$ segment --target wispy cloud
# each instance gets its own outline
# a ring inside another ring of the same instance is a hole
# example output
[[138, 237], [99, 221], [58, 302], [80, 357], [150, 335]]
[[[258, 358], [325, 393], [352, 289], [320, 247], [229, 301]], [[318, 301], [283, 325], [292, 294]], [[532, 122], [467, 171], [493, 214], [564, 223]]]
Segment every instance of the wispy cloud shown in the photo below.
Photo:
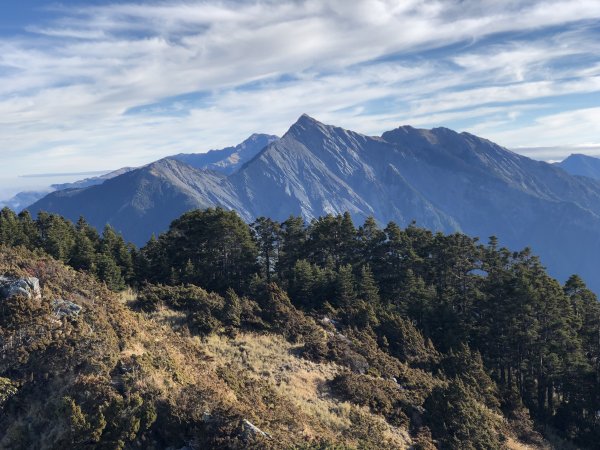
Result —
[[595, 133], [598, 115], [592, 106], [600, 90], [600, 3], [596, 0], [520, 1], [384, 0], [346, 0], [228, 1], [117, 3], [55, 7], [52, 20], [27, 24], [19, 35], [0, 37], [0, 146], [3, 158], [0, 177], [16, 171], [34, 172], [91, 170], [111, 160], [110, 167], [141, 164], [173, 152], [205, 150], [238, 142], [252, 132], [261, 131], [281, 134], [303, 111], [324, 120], [374, 135], [406, 122], [421, 126], [450, 126], [477, 132], [510, 147], [576, 145], [600, 140]]

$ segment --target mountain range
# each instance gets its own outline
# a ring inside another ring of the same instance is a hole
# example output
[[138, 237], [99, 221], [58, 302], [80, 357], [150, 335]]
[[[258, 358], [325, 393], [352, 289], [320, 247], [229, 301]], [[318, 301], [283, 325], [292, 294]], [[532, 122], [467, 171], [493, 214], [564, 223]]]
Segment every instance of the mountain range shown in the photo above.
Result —
[[600, 159], [586, 155], [580, 154], [572, 154], [561, 162], [556, 163], [556, 165], [569, 173], [573, 175], [585, 176], [593, 179], [600, 180]]
[[239, 146], [202, 155], [176, 155], [130, 171], [94, 186], [53, 192], [31, 206], [30, 212], [53, 211], [74, 220], [83, 214], [98, 229], [109, 223], [135, 244], [143, 244], [153, 234], [165, 230], [171, 221], [187, 210], [217, 206], [235, 210], [247, 222], [264, 215], [281, 221], [293, 213], [309, 221], [318, 216], [348, 212], [359, 225], [371, 215], [383, 226], [391, 220], [404, 227], [414, 221], [419, 225], [441, 232], [459, 231], [486, 239], [492, 235], [498, 236], [501, 244], [513, 248], [531, 247], [553, 275], [563, 280], [574, 272], [580, 274], [594, 290], [600, 291], [600, 181], [587, 177], [573, 176], [562, 168], [519, 155], [483, 138], [442, 128], [427, 130], [404, 126], [373, 137], [321, 123], [304, 114], [281, 139], [266, 135], [255, 135]]

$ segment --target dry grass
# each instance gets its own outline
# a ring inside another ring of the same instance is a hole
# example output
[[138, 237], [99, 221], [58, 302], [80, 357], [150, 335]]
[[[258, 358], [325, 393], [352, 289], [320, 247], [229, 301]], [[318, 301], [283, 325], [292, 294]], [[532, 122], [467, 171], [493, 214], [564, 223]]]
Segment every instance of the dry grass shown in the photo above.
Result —
[[128, 287], [128, 288], [118, 294], [120, 302], [125, 305], [130, 305], [136, 301], [137, 299], [137, 295], [135, 291], [131, 288]]
[[538, 445], [529, 445], [521, 442], [511, 437], [509, 437], [506, 443], [507, 448], [510, 450], [549, 450], [553, 448], [558, 448], [547, 445], [540, 446]]
[[281, 336], [250, 333], [245, 333], [232, 338], [216, 335], [212, 335], [203, 342], [204, 349], [215, 367], [224, 364], [236, 363], [245, 374], [269, 383], [277, 394], [293, 405], [305, 415], [303, 434], [306, 438], [328, 437], [336, 441], [348, 441], [348, 434], [352, 426], [351, 416], [357, 412], [368, 417], [380, 425], [386, 442], [381, 442], [381, 448], [409, 448], [411, 442], [407, 432], [389, 425], [381, 417], [373, 415], [366, 409], [334, 399], [327, 388], [327, 382], [333, 379], [342, 369], [337, 365], [330, 363], [315, 363], [296, 356], [297, 347], [287, 342]]

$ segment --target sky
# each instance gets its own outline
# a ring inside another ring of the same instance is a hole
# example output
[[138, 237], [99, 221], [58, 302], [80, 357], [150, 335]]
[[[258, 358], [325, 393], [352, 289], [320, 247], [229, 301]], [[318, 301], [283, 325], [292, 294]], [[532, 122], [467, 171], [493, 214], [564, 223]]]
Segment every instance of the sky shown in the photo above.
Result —
[[255, 131], [282, 135], [303, 112], [323, 121], [374, 136], [404, 124], [425, 128], [442, 126], [483, 136], [531, 158], [554, 161], [578, 152], [600, 157], [600, 0], [259, 0], [151, 1], [139, 2], [92, 0], [47, 1], [37, 0], [1, 0], [0, 15], [0, 198], [30, 185], [37, 178], [16, 178], [21, 175], [94, 171], [141, 165], [174, 153], [201, 152], [239, 143]]

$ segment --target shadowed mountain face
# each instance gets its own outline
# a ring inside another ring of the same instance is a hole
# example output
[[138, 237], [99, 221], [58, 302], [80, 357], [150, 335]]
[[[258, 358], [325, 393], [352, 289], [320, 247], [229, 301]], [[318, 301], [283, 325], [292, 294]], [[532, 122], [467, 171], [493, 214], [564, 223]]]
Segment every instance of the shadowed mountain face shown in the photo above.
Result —
[[235, 210], [248, 222], [261, 215], [284, 221], [290, 214], [301, 215], [307, 220], [326, 214], [349, 211], [358, 224], [372, 214], [382, 226], [391, 220], [405, 226], [415, 219], [418, 225], [445, 232], [460, 231], [481, 237], [485, 242], [490, 235], [499, 236], [501, 244], [514, 248], [529, 246], [540, 255], [552, 274], [562, 279], [573, 273], [580, 273], [596, 291], [600, 291], [600, 277], [596, 268], [600, 266], [600, 181], [572, 176], [556, 166], [526, 158], [479, 137], [442, 128], [423, 130], [405, 126], [385, 133], [380, 137], [370, 137], [321, 123], [305, 115], [300, 118], [280, 140], [275, 140], [228, 175], [194, 167], [171, 159], [162, 160], [87, 189], [52, 193], [31, 207], [33, 213], [43, 210], [60, 213], [74, 220], [83, 215], [99, 229], [108, 222], [137, 244], [143, 244], [152, 234], [165, 230], [170, 221], [189, 209], [218, 205]]
[[584, 176], [598, 180], [600, 180], [600, 159], [598, 158], [580, 154], [573, 154], [561, 162], [555, 164], [556, 165], [572, 175]]

